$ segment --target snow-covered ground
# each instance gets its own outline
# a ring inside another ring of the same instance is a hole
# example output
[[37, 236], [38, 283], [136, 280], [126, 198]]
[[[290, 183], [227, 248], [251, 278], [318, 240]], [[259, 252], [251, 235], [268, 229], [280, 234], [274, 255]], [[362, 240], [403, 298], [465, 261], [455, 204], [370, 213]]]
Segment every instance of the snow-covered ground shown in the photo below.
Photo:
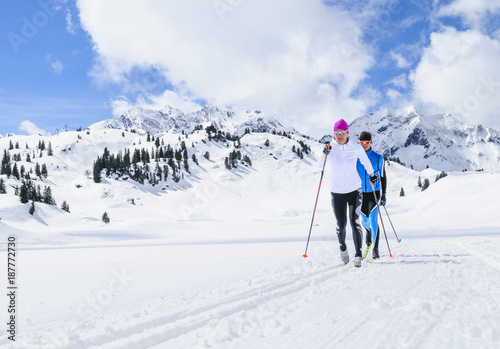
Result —
[[[230, 172], [199, 156], [201, 169], [186, 187], [163, 192], [138, 185], [132, 193], [130, 182], [109, 179], [96, 186], [87, 182], [78, 161], [85, 149], [75, 146], [73, 155], [63, 159], [69, 167], [76, 166], [78, 175], [71, 182], [60, 163], [49, 169], [56, 200], [67, 200], [75, 213], [61, 213], [57, 207], [37, 206], [36, 221], [25, 214], [24, 208], [12, 204], [13, 196], [2, 197], [0, 229], [3, 256], [9, 234], [17, 237], [18, 330], [14, 344], [4, 330], [0, 337], [0, 346], [7, 348], [388, 348], [500, 348], [500, 218], [495, 194], [500, 178], [500, 172], [454, 172], [435, 183], [436, 170], [414, 171], [393, 163], [387, 167], [389, 182], [387, 211], [402, 243], [397, 242], [387, 216], [383, 213], [388, 242], [394, 258], [389, 257], [385, 235], [380, 240], [382, 259], [363, 263], [362, 268], [354, 268], [352, 264], [339, 268], [340, 258], [334, 230], [335, 222], [329, 201], [327, 172], [324, 178], [307, 258], [302, 258], [319, 180], [319, 170], [313, 157], [297, 160], [296, 155], [283, 152], [285, 144], [273, 137], [265, 157], [257, 157], [257, 150], [270, 135], [255, 134], [245, 140], [243, 149], [252, 155], [253, 167]], [[430, 179], [431, 185], [424, 193], [416, 186], [418, 177]], [[113, 221], [107, 226], [98, 219], [105, 208]], [[2, 296], [2, 318], [7, 319], [7, 296]], [[6, 271], [7, 257], [1, 259], [0, 269]], [[352, 251], [353, 245], [348, 227], [348, 249]], [[211, 148], [212, 160], [219, 156], [215, 148]], [[130, 197], [135, 198], [135, 206], [125, 201]], [[125, 141], [111, 151], [123, 149]], [[316, 144], [314, 151], [320, 155], [320, 146]], [[57, 175], [66, 176], [64, 181], [58, 181]], [[8, 280], [4, 271], [2, 285]], [[402, 187], [405, 197], [398, 196]], [[218, 145], [221, 154], [227, 150]]]

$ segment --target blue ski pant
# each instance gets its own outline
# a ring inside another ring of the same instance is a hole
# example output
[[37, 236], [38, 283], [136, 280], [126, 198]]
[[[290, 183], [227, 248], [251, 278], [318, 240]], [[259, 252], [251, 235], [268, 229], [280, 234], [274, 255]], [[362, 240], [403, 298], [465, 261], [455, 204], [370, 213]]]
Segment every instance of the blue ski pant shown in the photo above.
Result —
[[[341, 250], [345, 250], [347, 247], [345, 243], [347, 222], [349, 219], [352, 231], [356, 257], [362, 257], [361, 247], [362, 249], [362, 229], [359, 220], [361, 210], [362, 198], [361, 188], [357, 190], [346, 194], [331, 193], [331, 201], [333, 209], [337, 222], [336, 231]], [[349, 218], [347, 215], [347, 209], [349, 209]]]
[[[374, 248], [378, 250], [379, 240], [378, 216], [379, 214], [377, 204], [374, 193], [372, 192], [363, 192], [362, 205], [361, 210], [361, 214], [363, 225], [367, 231], [366, 241], [375, 241]], [[380, 200], [380, 190], [375, 192], [377, 198]], [[372, 236], [368, 236], [369, 233]]]

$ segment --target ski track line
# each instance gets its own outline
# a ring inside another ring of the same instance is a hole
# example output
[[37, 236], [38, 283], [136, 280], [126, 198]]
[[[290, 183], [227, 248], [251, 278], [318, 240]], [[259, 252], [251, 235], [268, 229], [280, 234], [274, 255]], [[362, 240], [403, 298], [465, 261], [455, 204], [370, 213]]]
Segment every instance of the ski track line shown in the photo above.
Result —
[[[434, 299], [433, 304], [429, 305], [430, 309], [426, 314], [426, 320], [420, 322], [419, 331], [412, 336], [413, 341], [409, 347], [416, 348], [429, 348], [427, 342], [429, 338], [438, 326], [442, 324], [444, 314], [453, 312], [452, 305], [454, 304], [463, 288], [462, 284], [457, 288], [456, 282], [450, 281], [444, 278], [441, 280], [445, 284], [441, 285], [436, 284], [431, 287], [430, 288], [428, 283], [422, 283], [418, 295], [424, 299]], [[447, 292], [442, 291], [442, 287], [446, 287]], [[437, 345], [435, 342], [430, 347]]]
[[[54, 328], [54, 324], [63, 323], [77, 322], [82, 318], [82, 314], [89, 316], [96, 316], [96, 310], [91, 308], [92, 307], [82, 302], [81, 304], [73, 308], [73, 310], [44, 315], [43, 318], [30, 319], [28, 324], [23, 324], [23, 328], [27, 333], [36, 332], [34, 331], [44, 332]], [[134, 311], [139, 304], [149, 303], [156, 298], [164, 298], [164, 292], [156, 292], [152, 293], [134, 297], [126, 297], [114, 300], [111, 304], [101, 306], [101, 311], [112, 311], [116, 309], [123, 309], [133, 304], [134, 308], [129, 311]]]
[[[396, 289], [393, 284], [386, 285], [375, 299], [374, 306], [384, 308], [388, 314], [382, 315], [370, 306], [369, 302], [364, 302], [361, 308], [365, 309], [362, 313], [363, 318], [370, 318], [370, 314], [376, 313], [377, 321], [368, 322], [368, 328], [375, 329], [367, 334], [365, 325], [368, 321], [359, 319], [353, 324], [348, 324], [346, 331], [342, 327], [341, 333], [347, 332], [335, 343], [330, 342], [325, 343], [326, 347], [349, 347], [354, 345], [353, 338], [363, 338], [361, 343], [355, 343], [362, 348], [369, 344], [378, 348], [430, 348], [424, 343], [428, 335], [434, 332], [436, 327], [442, 325], [441, 317], [453, 307], [456, 300], [464, 286], [454, 287], [455, 282], [453, 278], [446, 280], [444, 285], [439, 281], [430, 285], [427, 281], [431, 274], [436, 280], [440, 280], [438, 272], [442, 269], [444, 263], [449, 264], [448, 253], [433, 253], [426, 255], [418, 255], [419, 261], [414, 261], [410, 250], [410, 255], [400, 255], [401, 260], [392, 265], [397, 268], [392, 271], [398, 273], [405, 282], [398, 283]], [[423, 318], [410, 318], [414, 324], [415, 331], [408, 332], [405, 328], [407, 327], [408, 315], [416, 306], [418, 310], [423, 307], [428, 309], [424, 314], [428, 314]], [[409, 302], [402, 302], [391, 295], [407, 294]], [[402, 264], [407, 264], [411, 270], [398, 268]], [[430, 302], [426, 299], [439, 299], [435, 302]], [[407, 275], [410, 271], [412, 278], [408, 279]], [[362, 330], [356, 330], [352, 328], [358, 326]], [[450, 347], [457, 347], [455, 343]], [[443, 295], [443, 286], [446, 290]], [[382, 262], [388, 266], [388, 262]], [[453, 337], [449, 340], [454, 341]], [[380, 327], [383, 322], [384, 326]]]
[[[441, 251], [435, 253], [435, 262], [433, 270], [426, 278], [427, 282], [421, 284], [417, 293], [412, 290], [413, 298], [422, 303], [420, 307], [425, 306], [426, 312], [419, 311], [420, 318], [410, 319], [415, 323], [410, 326], [416, 329], [415, 333], [407, 339], [405, 347], [414, 348], [433, 348], [437, 347], [454, 348], [490, 348], [488, 342], [483, 342], [484, 338], [477, 338], [484, 334], [488, 335], [489, 331], [494, 329], [491, 324], [491, 311], [482, 315], [477, 313], [482, 307], [485, 301], [470, 282], [463, 280], [469, 280], [465, 274], [473, 273], [473, 269], [463, 267], [471, 254], [454, 254], [449, 251], [456, 251], [457, 243], [441, 241]], [[448, 265], [451, 261], [446, 258], [453, 256], [452, 262], [459, 263]], [[470, 333], [480, 333], [471, 337]]]
[[[141, 326], [141, 331], [135, 331], [132, 335], [128, 330], [125, 336], [103, 344], [105, 348], [120, 348], [132, 341], [134, 345], [138, 345], [143, 348], [160, 344], [206, 326], [214, 320], [222, 320], [244, 310], [253, 309], [263, 305], [273, 299], [298, 292], [308, 287], [312, 281], [317, 282], [324, 282], [339, 273], [343, 269], [328, 267], [304, 278], [299, 275], [290, 280], [276, 282], [264, 288], [260, 287], [255, 290], [247, 291], [224, 300], [219, 300], [215, 304], [189, 311], [187, 316], [180, 318], [174, 317], [175, 321], [161, 322], [154, 324], [154, 326]], [[187, 322], [190, 324], [181, 324], [169, 329], [170, 325], [179, 322]], [[194, 317], [194, 320], [188, 317]]]
[[482, 261], [489, 266], [494, 269], [498, 272], [500, 272], [500, 262], [497, 261], [490, 257], [491, 258], [485, 258], [481, 253], [474, 249], [463, 245], [460, 243], [454, 243], [458, 246], [469, 253]]
[[[397, 328], [403, 323], [406, 318], [407, 314], [400, 311], [395, 313], [394, 311], [397, 305], [392, 304], [391, 299], [393, 294], [400, 294], [412, 292], [416, 289], [422, 289], [426, 288], [420, 280], [427, 275], [428, 269], [427, 265], [424, 265], [413, 272], [414, 280], [411, 284], [404, 283], [392, 284], [386, 284], [380, 291], [378, 295], [370, 297], [363, 301], [357, 312], [353, 317], [354, 321], [343, 324], [335, 330], [343, 335], [336, 336], [334, 341], [329, 341], [327, 346], [340, 347], [338, 348], [353, 346], [353, 338], [363, 338], [364, 343], [357, 344], [364, 347], [367, 343], [376, 343], [380, 341], [392, 343], [394, 339], [398, 340], [398, 338], [392, 338], [392, 333], [397, 332]], [[391, 264], [396, 266], [400, 263], [389, 263], [382, 260], [379, 262], [373, 261], [369, 263], [384, 265], [382, 266], [386, 267]], [[386, 308], [388, 312], [383, 318], [380, 318], [380, 308]], [[387, 324], [384, 329], [379, 327], [379, 323]], [[366, 327], [374, 329], [366, 333]], [[403, 343], [398, 343], [397, 347], [401, 348]], [[375, 317], [371, 315], [376, 314], [378, 315]], [[378, 320], [370, 320], [375, 318]], [[403, 259], [402, 263], [406, 262]]]
[[[436, 299], [435, 305], [445, 304], [438, 312], [434, 312], [433, 317], [424, 323], [433, 325], [427, 327], [427, 331], [421, 337], [415, 348], [432, 348], [438, 346], [442, 347], [465, 348], [490, 348], [489, 339], [483, 342], [483, 332], [488, 336], [488, 331], [493, 329], [491, 319], [487, 319], [489, 314], [491, 317], [491, 311], [482, 315], [478, 313], [486, 301], [480, 297], [475, 289], [471, 286], [470, 282], [464, 282], [466, 276], [456, 277], [456, 274], [470, 273], [471, 269], [465, 269], [461, 266], [447, 271], [449, 275], [445, 275], [438, 281], [442, 284], [441, 288], [437, 288], [438, 282], [434, 283], [429, 291], [434, 289], [436, 297], [431, 293], [425, 298], [430, 299]], [[456, 246], [456, 243], [447, 243], [447, 246]], [[492, 301], [496, 304], [495, 299], [492, 298], [487, 302]], [[480, 334], [471, 336], [470, 334], [475, 332]], [[461, 257], [467, 257], [470, 255], [465, 255]]]
[[[152, 319], [105, 334], [101, 334], [94, 337], [77, 339], [67, 344], [64, 348], [98, 348], [102, 346], [109, 347], [121, 347], [126, 346], [129, 340], [143, 348], [161, 343], [207, 325], [213, 320], [229, 316], [237, 312], [262, 305], [270, 298], [279, 297], [301, 291], [309, 286], [311, 282], [323, 282], [343, 271], [350, 270], [349, 266], [341, 269], [333, 266], [322, 269], [306, 276], [292, 272], [292, 277], [286, 275], [286, 280], [282, 279], [267, 286], [260, 286], [232, 296], [224, 300], [220, 300], [204, 306]], [[154, 334], [148, 337], [146, 333], [155, 329], [161, 329], [161, 333]], [[46, 323], [47, 327], [51, 325]]]

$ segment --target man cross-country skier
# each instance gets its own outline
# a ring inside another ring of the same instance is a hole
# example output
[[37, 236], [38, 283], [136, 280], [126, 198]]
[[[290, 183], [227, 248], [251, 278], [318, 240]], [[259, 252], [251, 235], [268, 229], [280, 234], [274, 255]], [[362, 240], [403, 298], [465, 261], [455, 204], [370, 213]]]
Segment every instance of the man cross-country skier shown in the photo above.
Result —
[[[325, 146], [323, 153], [327, 155], [326, 160], [332, 173], [331, 178], [331, 201], [333, 209], [337, 222], [336, 232], [340, 246], [340, 252], [342, 261], [346, 264], [349, 262], [349, 255], [345, 241], [346, 237], [347, 213], [347, 209], [349, 206], [349, 219], [352, 231], [355, 250], [355, 256], [354, 263], [356, 267], [360, 267], [362, 258], [362, 229], [359, 223], [359, 218], [362, 200], [361, 180], [357, 172], [356, 166], [358, 159], [364, 166], [370, 174], [370, 179], [375, 183], [379, 178], [374, 173], [371, 163], [362, 147], [356, 142], [349, 142], [349, 136], [348, 125], [346, 121], [342, 119], [335, 123], [334, 128], [335, 141], [330, 145]], [[320, 157], [319, 164], [322, 168], [324, 160], [324, 157]]]
[[367, 247], [374, 243], [372, 254], [373, 259], [380, 258], [378, 248], [379, 241], [378, 216], [378, 211], [376, 197], [379, 201], [379, 205], [385, 205], [386, 201], [386, 195], [387, 179], [385, 171], [385, 165], [383, 157], [379, 154], [372, 150], [372, 136], [370, 132], [362, 131], [359, 138], [361, 146], [362, 146], [371, 162], [375, 174], [380, 178], [380, 182], [374, 183], [375, 195], [373, 191], [368, 173], [364, 166], [358, 160], [357, 169], [362, 182], [362, 189], [363, 195], [361, 212], [362, 222], [366, 230], [366, 243]]

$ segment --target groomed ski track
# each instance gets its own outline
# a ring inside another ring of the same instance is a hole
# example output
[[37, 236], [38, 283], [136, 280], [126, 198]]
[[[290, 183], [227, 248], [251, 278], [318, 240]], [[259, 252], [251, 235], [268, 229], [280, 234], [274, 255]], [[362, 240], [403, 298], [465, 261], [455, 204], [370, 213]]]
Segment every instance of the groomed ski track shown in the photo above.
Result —
[[[500, 345], [500, 257], [500, 238], [495, 236], [407, 239], [400, 244], [390, 241], [395, 258], [390, 259], [380, 240], [381, 258], [375, 261], [364, 262], [362, 268], [355, 268], [352, 263], [342, 268], [336, 267], [340, 259], [332, 241], [324, 242], [312, 241], [308, 259], [301, 258], [302, 243], [293, 242], [287, 243], [245, 244], [245, 251], [257, 260], [254, 267], [242, 265], [239, 272], [238, 260], [226, 248], [236, 249], [235, 254], [242, 253], [236, 246], [215, 244], [203, 246], [215, 259], [206, 270], [208, 277], [196, 288], [189, 287], [180, 273], [172, 283], [179, 283], [170, 291], [161, 280], [170, 274], [162, 269], [199, 261], [169, 257], [169, 247], [164, 247], [163, 258], [150, 275], [130, 266], [121, 284], [104, 297], [103, 288], [106, 282], [95, 281], [84, 293], [75, 286], [76, 293], [68, 294], [58, 285], [45, 284], [47, 292], [60, 292], [64, 308], [39, 297], [39, 304], [33, 309], [22, 308], [19, 341], [14, 348], [341, 348], [367, 347], [378, 348], [490, 348]], [[24, 260], [23, 273], [26, 281], [20, 280], [20, 300], [38, 296], [30, 287], [30, 271], [48, 273], [39, 277], [50, 281], [50, 265], [36, 269], [35, 264], [42, 263], [38, 254], [49, 254], [56, 260], [68, 250], [62, 249], [21, 251]], [[155, 255], [152, 247], [128, 247], [129, 265], [140, 265], [129, 252], [142, 249], [144, 253]], [[69, 268], [60, 270], [60, 276], [69, 283], [77, 281], [78, 275]], [[71, 250], [76, 262], [82, 263], [92, 249]], [[230, 268], [232, 264], [233, 277], [217, 278], [217, 269]], [[123, 249], [113, 248], [105, 255], [119, 259], [124, 256]], [[2, 347], [13, 347], [4, 335], [0, 342]], [[270, 269], [257, 261], [272, 260]], [[280, 251], [272, 259], [268, 254], [276, 249]], [[95, 297], [97, 304], [92, 306], [89, 297]], [[192, 267], [203, 270], [203, 264]]]

